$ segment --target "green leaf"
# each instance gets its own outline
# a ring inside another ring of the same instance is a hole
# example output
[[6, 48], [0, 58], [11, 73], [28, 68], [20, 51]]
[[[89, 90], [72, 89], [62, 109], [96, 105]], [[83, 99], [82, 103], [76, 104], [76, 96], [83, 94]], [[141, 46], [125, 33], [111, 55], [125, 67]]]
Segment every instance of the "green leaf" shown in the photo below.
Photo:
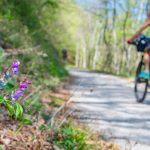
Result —
[[12, 90], [15, 86], [15, 80], [9, 79], [9, 81], [7, 82], [5, 86], [6, 90]]
[[21, 117], [23, 118], [20, 118], [20, 123], [24, 125], [32, 125], [32, 123], [31, 119], [25, 117]]
[[15, 112], [15, 110], [13, 106], [10, 102], [6, 101], [6, 105], [8, 112], [11, 116], [13, 116]]
[[18, 103], [14, 104], [16, 105], [16, 110], [15, 115], [17, 119], [20, 115], [21, 117], [23, 113], [23, 109], [22, 106]]
[[27, 100], [26, 100], [24, 104], [25, 108], [26, 107], [30, 105], [33, 103], [33, 100], [31, 99]]
[[0, 104], [1, 104], [5, 101], [3, 97], [1, 95], [0, 97]]

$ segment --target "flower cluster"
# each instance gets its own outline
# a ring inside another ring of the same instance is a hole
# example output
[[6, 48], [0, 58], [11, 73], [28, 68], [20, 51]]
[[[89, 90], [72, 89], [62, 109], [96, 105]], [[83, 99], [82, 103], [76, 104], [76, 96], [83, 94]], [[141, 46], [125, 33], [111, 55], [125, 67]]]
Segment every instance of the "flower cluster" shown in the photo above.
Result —
[[9, 68], [2, 73], [0, 80], [0, 89], [3, 89], [5, 86], [8, 80], [9, 79], [13, 77], [13, 75], [18, 75], [19, 74], [19, 70], [20, 62], [17, 60], [16, 60], [12, 63], [11, 68]]
[[29, 80], [25, 79], [24, 81], [20, 82], [19, 89], [18, 89], [14, 92], [11, 94], [11, 97], [13, 101], [15, 101], [21, 97], [23, 96], [24, 92], [28, 87], [29, 84], [32, 84]]
[[[3, 73], [1, 76], [0, 81], [0, 90], [4, 89], [8, 82], [8, 78], [9, 79], [13, 78], [14, 74], [15, 76], [18, 75], [19, 75], [19, 71], [20, 63], [18, 60], [16, 60], [12, 63], [11, 67], [4, 72]], [[19, 83], [18, 88], [17, 90], [13, 91], [11, 95], [11, 99], [14, 101], [18, 100], [19, 98], [23, 96], [24, 92], [28, 87], [29, 83], [30, 85], [31, 83], [29, 80], [25, 79]]]

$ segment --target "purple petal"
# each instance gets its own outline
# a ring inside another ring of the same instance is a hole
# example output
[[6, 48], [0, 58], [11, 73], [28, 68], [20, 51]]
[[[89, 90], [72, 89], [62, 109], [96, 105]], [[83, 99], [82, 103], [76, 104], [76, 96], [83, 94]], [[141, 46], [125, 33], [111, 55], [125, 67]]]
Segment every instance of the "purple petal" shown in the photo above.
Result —
[[20, 63], [17, 59], [15, 62], [13, 62], [11, 67], [13, 72], [13, 74], [17, 75], [19, 72], [19, 67]]
[[19, 69], [17, 68], [13, 68], [12, 70], [13, 74], [17, 75], [18, 73], [19, 75]]
[[13, 71], [18, 71], [20, 69], [16, 68], [13, 68]]
[[17, 63], [13, 63], [12, 66], [12, 68], [18, 68], [19, 66], [19, 64]]
[[20, 67], [16, 64], [12, 64], [12, 68], [18, 68]]
[[22, 95], [24, 93], [20, 90], [18, 90], [14, 93], [17, 95]]
[[12, 100], [16, 101], [16, 100], [22, 96], [23, 96], [23, 91], [19, 90], [15, 91], [11, 96]]
[[18, 71], [13, 71], [13, 74], [18, 74], [20, 72]]
[[19, 88], [24, 91], [25, 90], [27, 89], [27, 85], [20, 85]]
[[25, 79], [23, 82], [23, 83], [28, 84], [32, 84], [32, 82], [28, 80]]

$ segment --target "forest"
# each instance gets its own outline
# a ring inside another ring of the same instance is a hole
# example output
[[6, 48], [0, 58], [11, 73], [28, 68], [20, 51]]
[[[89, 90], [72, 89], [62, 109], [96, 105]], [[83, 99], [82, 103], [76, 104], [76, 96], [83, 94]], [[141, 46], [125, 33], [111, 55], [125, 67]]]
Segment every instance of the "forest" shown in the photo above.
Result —
[[[136, 0], [121, 0], [117, 1], [115, 0], [105, 1], [102, 0], [98, 1], [98, 0], [89, 7], [86, 7], [87, 22], [86, 27], [80, 27], [78, 32], [78, 36], [81, 40], [77, 43], [76, 52], [76, 66], [84, 68], [89, 68], [93, 70], [98, 70], [115, 74], [122, 75], [130, 76], [135, 71], [135, 67], [137, 63], [139, 55], [134, 47], [127, 44], [127, 39], [137, 31], [142, 25], [147, 14], [147, 7], [149, 4], [149, 0], [142, 0], [140, 3]], [[144, 34], [149, 35], [149, 30], [146, 30]]]
[[[135, 47], [127, 44], [127, 39], [133, 35], [143, 23], [146, 17], [147, 7], [150, 2], [149, 0], [118, 0], [66, 0], [0, 0], [0, 69], [1, 73], [0, 82], [0, 88], [1, 92], [0, 97], [0, 149], [13, 150], [32, 149], [38, 150], [56, 149], [53, 144], [66, 150], [86, 150], [91, 148], [86, 142], [88, 136], [85, 131], [81, 132], [77, 130], [79, 127], [68, 124], [59, 130], [55, 129], [48, 124], [51, 120], [53, 114], [52, 107], [61, 107], [62, 101], [60, 98], [46, 94], [53, 92], [65, 82], [69, 80], [69, 68], [90, 70], [122, 76], [130, 77], [134, 75], [136, 67], [140, 57]], [[66, 65], [63, 64], [62, 53], [63, 48], [67, 50], [68, 56]], [[50, 97], [51, 102], [45, 102], [45, 97]], [[107, 144], [101, 144], [113, 148], [117, 146]], [[150, 35], [150, 30], [146, 30], [143, 34]], [[37, 124], [40, 119], [45, 123]], [[21, 139], [22, 143], [17, 143]], [[28, 133], [29, 129], [32, 132]], [[18, 149], [15, 147], [18, 145]]]

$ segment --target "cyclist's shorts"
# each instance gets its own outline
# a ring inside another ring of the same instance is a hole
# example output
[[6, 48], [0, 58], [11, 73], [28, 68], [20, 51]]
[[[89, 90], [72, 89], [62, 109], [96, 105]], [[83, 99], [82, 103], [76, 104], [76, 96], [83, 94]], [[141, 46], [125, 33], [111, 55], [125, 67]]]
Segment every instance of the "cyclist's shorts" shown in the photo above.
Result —
[[148, 43], [147, 44], [145, 48], [145, 52], [149, 54], [150, 54], [150, 42]]
[[137, 50], [140, 52], [149, 52], [150, 50], [150, 38], [146, 37], [144, 37], [144, 38], [140, 40], [137, 46]]

